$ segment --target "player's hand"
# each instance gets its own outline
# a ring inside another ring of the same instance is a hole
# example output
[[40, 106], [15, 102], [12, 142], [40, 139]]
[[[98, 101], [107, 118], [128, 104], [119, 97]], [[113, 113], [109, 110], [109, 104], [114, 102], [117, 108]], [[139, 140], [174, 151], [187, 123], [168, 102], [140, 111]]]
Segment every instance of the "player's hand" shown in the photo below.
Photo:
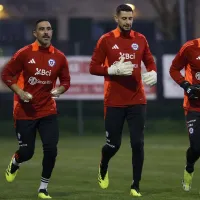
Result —
[[51, 90], [52, 99], [53, 98], [58, 98], [62, 93], [59, 88], [55, 88]]
[[185, 81], [180, 84], [180, 85], [185, 91], [189, 99], [194, 100], [196, 100], [200, 98], [200, 85], [197, 84], [191, 85], [189, 82]]
[[108, 74], [111, 75], [115, 75], [128, 76], [132, 75], [133, 69], [133, 65], [131, 61], [124, 62], [125, 58], [126, 57], [122, 57], [121, 56], [120, 61], [116, 62], [108, 68]]
[[21, 89], [18, 93], [18, 95], [22, 101], [26, 102], [30, 102], [28, 101], [32, 100], [33, 96], [29, 93], [22, 90]]
[[142, 79], [145, 84], [151, 86], [155, 85], [157, 82], [157, 73], [153, 70], [149, 72], [147, 72], [142, 74]]

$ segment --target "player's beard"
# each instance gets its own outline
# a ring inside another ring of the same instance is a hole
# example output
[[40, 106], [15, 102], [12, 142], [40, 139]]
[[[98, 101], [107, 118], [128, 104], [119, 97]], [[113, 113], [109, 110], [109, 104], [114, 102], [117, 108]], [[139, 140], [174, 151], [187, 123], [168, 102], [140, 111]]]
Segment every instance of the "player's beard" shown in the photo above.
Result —
[[127, 33], [131, 31], [131, 25], [130, 28], [127, 30], [123, 28], [123, 27], [119, 25], [119, 27], [121, 31], [122, 32]]
[[49, 40], [45, 41], [44, 38], [40, 39], [37, 38], [37, 39], [41, 45], [41, 46], [46, 47], [48, 47], [51, 43], [51, 39], [49, 37]]

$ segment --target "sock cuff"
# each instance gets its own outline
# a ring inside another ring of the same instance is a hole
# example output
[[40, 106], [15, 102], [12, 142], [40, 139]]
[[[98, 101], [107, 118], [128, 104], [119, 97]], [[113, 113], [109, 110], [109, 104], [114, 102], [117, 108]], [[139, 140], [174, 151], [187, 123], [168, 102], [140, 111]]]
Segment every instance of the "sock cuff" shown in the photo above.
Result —
[[47, 179], [43, 177], [41, 177], [41, 182], [48, 183], [49, 183], [49, 179]]
[[20, 166], [20, 163], [17, 162], [15, 157], [13, 157], [12, 162], [14, 165], [19, 166]]

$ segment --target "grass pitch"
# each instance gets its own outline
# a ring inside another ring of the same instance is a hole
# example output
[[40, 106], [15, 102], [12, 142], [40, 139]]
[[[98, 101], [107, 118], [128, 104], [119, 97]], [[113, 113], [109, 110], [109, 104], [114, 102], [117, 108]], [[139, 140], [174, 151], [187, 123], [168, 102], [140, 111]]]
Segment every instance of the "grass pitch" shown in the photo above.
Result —
[[[51, 196], [56, 200], [129, 200], [134, 198], [129, 196], [130, 186], [132, 180], [131, 159], [131, 152], [128, 135], [124, 135], [121, 148], [114, 158], [110, 161], [109, 169], [110, 185], [107, 190], [101, 190], [98, 185], [97, 178], [98, 167], [101, 155], [100, 151], [105, 140], [103, 135], [65, 136], [60, 138], [59, 149], [59, 154], [57, 158], [57, 162], [48, 189]], [[162, 133], [152, 135], [148, 133], [145, 137], [145, 158], [142, 182], [141, 183], [141, 192], [143, 196], [139, 199], [150, 200], [195, 200], [199, 198], [200, 180], [200, 170], [199, 163], [196, 164], [192, 190], [187, 193], [182, 190], [181, 183], [185, 161], [185, 151], [188, 145], [187, 133], [164, 135]], [[15, 138], [4, 138], [0, 138], [1, 144], [0, 148], [1, 152], [0, 172], [0, 200], [32, 200], [37, 199], [37, 190], [40, 183], [40, 178], [42, 163], [42, 154], [41, 143], [39, 137], [36, 142], [36, 149], [35, 154], [32, 160], [23, 164], [14, 183], [6, 183], [4, 176], [4, 172], [9, 162], [12, 155], [18, 146]]]

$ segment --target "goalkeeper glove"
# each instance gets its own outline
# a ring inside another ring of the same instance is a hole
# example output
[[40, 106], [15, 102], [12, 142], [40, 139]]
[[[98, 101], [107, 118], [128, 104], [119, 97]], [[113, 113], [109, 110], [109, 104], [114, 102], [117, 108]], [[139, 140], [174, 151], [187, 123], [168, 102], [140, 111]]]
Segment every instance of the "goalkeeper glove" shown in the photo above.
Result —
[[128, 76], [132, 75], [133, 69], [133, 65], [131, 61], [124, 62], [125, 58], [123, 57], [122, 56], [119, 62], [116, 62], [108, 68], [108, 74], [111, 75], [115, 75]]
[[33, 96], [31, 94], [20, 89], [20, 92], [19, 90], [18, 94], [21, 100], [25, 102], [30, 102], [28, 101], [32, 100]]
[[56, 88], [52, 89], [50, 93], [51, 93], [53, 99], [54, 98], [60, 98], [58, 97], [62, 94], [61, 93], [59, 89], [60, 88]]
[[144, 83], [150, 86], [152, 86], [156, 84], [157, 82], [157, 73], [153, 70], [149, 72], [147, 72], [142, 74], [142, 79]]
[[186, 93], [189, 99], [190, 99], [194, 100], [199, 99], [200, 95], [200, 85], [196, 84], [192, 85], [187, 81], [183, 81], [180, 85], [184, 90]]

